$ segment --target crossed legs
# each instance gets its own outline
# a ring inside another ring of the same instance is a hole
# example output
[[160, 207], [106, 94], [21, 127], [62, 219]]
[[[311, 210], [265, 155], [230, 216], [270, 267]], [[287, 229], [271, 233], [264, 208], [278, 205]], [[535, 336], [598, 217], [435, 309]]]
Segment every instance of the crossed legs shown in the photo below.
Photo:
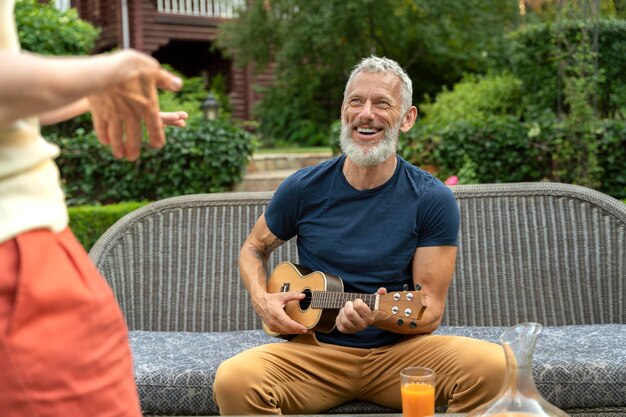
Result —
[[466, 412], [494, 397], [502, 385], [506, 368], [504, 353], [499, 345], [474, 339], [456, 336], [428, 335], [408, 337], [396, 345], [368, 349], [352, 348], [320, 343], [311, 335], [303, 335], [284, 343], [275, 343], [253, 348], [223, 362], [218, 369], [213, 390], [216, 402], [222, 415], [277, 414], [307, 414], [318, 413], [353, 399], [366, 400], [397, 409], [401, 408], [399, 373], [402, 368], [409, 366], [424, 366], [434, 369], [437, 375], [437, 405], [447, 405], [449, 412]]

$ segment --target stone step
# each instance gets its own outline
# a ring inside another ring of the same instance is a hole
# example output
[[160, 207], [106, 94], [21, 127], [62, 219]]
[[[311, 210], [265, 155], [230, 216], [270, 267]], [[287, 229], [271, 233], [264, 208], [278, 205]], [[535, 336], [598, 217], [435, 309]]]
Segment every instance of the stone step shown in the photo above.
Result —
[[265, 171], [284, 170], [296, 170], [301, 168], [318, 164], [333, 157], [330, 150], [327, 152], [292, 153], [255, 154], [249, 163], [247, 169], [247, 173], [253, 173]]
[[295, 153], [285, 153], [255, 154], [247, 166], [247, 171], [242, 182], [238, 183], [233, 187], [233, 191], [275, 191], [285, 178], [304, 167], [316, 165], [333, 157], [331, 150], [327, 152]]
[[275, 191], [281, 183], [290, 175], [298, 170], [274, 170], [272, 171], [265, 171], [246, 174], [242, 182], [238, 183], [233, 187], [233, 191]]

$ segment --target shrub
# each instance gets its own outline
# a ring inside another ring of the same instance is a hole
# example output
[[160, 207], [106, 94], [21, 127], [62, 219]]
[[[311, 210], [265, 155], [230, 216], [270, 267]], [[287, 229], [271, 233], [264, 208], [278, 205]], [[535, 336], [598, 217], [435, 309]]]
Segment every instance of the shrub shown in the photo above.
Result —
[[[577, 167], [560, 158], [563, 153], [562, 146], [571, 146], [577, 142], [571, 140], [572, 128], [554, 118], [546, 118], [537, 122], [522, 122], [512, 116], [492, 116], [483, 121], [458, 121], [442, 127], [434, 127], [421, 124], [416, 126], [399, 140], [399, 154], [417, 166], [434, 165], [439, 169], [438, 176], [443, 179], [456, 174], [462, 182], [478, 182], [482, 183], [550, 180], [564, 182], [579, 183]], [[597, 189], [616, 198], [626, 198], [626, 173], [623, 168], [623, 162], [626, 158], [626, 122], [606, 119], [595, 125], [594, 133], [597, 144], [598, 165], [602, 171]]]
[[[503, 182], [547, 180], [573, 183], [594, 188], [619, 198], [626, 194], [622, 160], [626, 155], [626, 135], [622, 119], [626, 105], [626, 75], [621, 69], [626, 63], [626, 21], [569, 21], [552, 25], [530, 25], [510, 35], [511, 45], [510, 71], [499, 75], [468, 77], [449, 91], [445, 90], [436, 97], [436, 101], [422, 106], [425, 116], [412, 131], [400, 139], [399, 148], [401, 155], [419, 165], [432, 164], [438, 166], [440, 177], [455, 174], [463, 180], [482, 182]], [[593, 35], [599, 35], [597, 44], [593, 43]]]
[[[262, 120], [259, 129], [265, 147], [320, 146], [327, 146], [328, 132], [325, 128], [329, 117], [327, 110], [310, 104], [314, 100], [306, 95], [311, 87], [312, 81], [304, 88], [299, 90], [295, 93], [289, 91], [285, 88], [266, 90], [262, 103], [254, 110]], [[303, 107], [312, 107], [304, 111]], [[289, 102], [288, 107], [283, 104]]]
[[[171, 65], [163, 64], [162, 66], [179, 77], [183, 80], [183, 85], [181, 89], [175, 92], [166, 90], [159, 90], [159, 102], [161, 111], [186, 111], [190, 117], [202, 116], [201, 106], [204, 100], [207, 98], [208, 92], [206, 88], [204, 79], [200, 76], [188, 77], [174, 69]], [[224, 77], [220, 73], [213, 78], [210, 92], [214, 95], [220, 104], [219, 113], [219, 118], [224, 119], [230, 119], [232, 112], [232, 108], [226, 90], [226, 86]]]
[[146, 202], [128, 202], [119, 204], [103, 206], [81, 206], [69, 208], [70, 227], [75, 235], [86, 251], [89, 251], [93, 245], [102, 234], [120, 218], [134, 210], [148, 203]]
[[427, 96], [427, 102], [419, 106], [422, 114], [422, 123], [440, 126], [459, 120], [484, 120], [491, 115], [512, 115], [521, 116], [521, 110], [519, 105], [522, 95], [521, 82], [518, 78], [508, 73], [482, 76], [468, 75], [460, 82], [454, 85], [453, 90], [448, 90], [444, 87], [443, 91], [436, 96], [435, 102], [431, 102]]
[[511, 45], [510, 66], [511, 70], [522, 82], [524, 93], [524, 107], [528, 109], [531, 117], [543, 113], [547, 110], [558, 112], [558, 101], [564, 97], [563, 66], [568, 67], [575, 65], [576, 52], [582, 45], [581, 34], [598, 32], [597, 51], [597, 85], [595, 93], [595, 105], [599, 118], [614, 117], [624, 110], [626, 99], [626, 74], [623, 70], [626, 65], [626, 20], [595, 20], [588, 23], [572, 21], [561, 24], [544, 24], [527, 26], [510, 34]]
[[155, 200], [177, 195], [197, 193], [226, 191], [242, 178], [254, 145], [253, 138], [249, 133], [223, 120], [204, 121], [199, 117], [189, 119], [186, 129], [167, 128], [168, 143], [163, 150], [154, 150], [145, 146], [140, 158], [134, 162], [114, 159], [110, 151], [99, 144], [93, 132], [86, 133], [79, 130], [76, 137], [55, 139], [63, 150], [57, 160], [69, 205], [107, 204], [125, 201]]
[[602, 175], [599, 190], [619, 199], [626, 199], [626, 171], [624, 168], [624, 161], [626, 161], [626, 121], [620, 120], [603, 120], [597, 127], [595, 133], [597, 140], [597, 148], [598, 164], [602, 169]]
[[[499, 182], [532, 181], [541, 179], [545, 174], [542, 169], [541, 161], [548, 156], [529, 139], [529, 127], [519, 122], [518, 118], [511, 116], [489, 116], [483, 121], [458, 121], [442, 127], [418, 126], [415, 132], [402, 143], [401, 154], [417, 165], [432, 164], [438, 166], [440, 178], [445, 178], [451, 175], [458, 175], [460, 169], [471, 170], [474, 182]], [[415, 155], [422, 160], [416, 160], [411, 156]]]
[[42, 3], [36, 0], [22, 0], [15, 3], [15, 14], [16, 24], [22, 48], [28, 51], [48, 55], [87, 55], [94, 49], [95, 41], [99, 34], [99, 30], [87, 22], [80, 19], [76, 9], [70, 9], [64, 12], [58, 11], [52, 3]]
[[327, 142], [329, 145], [333, 154], [337, 155], [341, 153], [340, 141], [341, 129], [341, 120], [339, 119], [333, 122], [330, 126], [328, 130], [328, 135]]

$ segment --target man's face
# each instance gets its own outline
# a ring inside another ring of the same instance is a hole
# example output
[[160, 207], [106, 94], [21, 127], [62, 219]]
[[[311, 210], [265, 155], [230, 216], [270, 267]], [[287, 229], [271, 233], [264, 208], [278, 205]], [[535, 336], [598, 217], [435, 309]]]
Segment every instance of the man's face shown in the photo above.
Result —
[[372, 166], [383, 162], [395, 153], [403, 115], [401, 111], [401, 83], [399, 78], [393, 74], [379, 73], [368, 73], [362, 72], [355, 76], [350, 86], [342, 107], [342, 120], [341, 147], [344, 153], [356, 163], [365, 166]]

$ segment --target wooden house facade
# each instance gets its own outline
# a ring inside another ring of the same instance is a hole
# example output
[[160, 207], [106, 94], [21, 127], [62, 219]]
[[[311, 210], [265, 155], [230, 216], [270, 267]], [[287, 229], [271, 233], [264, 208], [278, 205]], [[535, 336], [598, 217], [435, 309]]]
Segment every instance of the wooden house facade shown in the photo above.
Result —
[[208, 88], [212, 78], [219, 74], [225, 78], [234, 118], [242, 120], [249, 120], [253, 118], [252, 110], [255, 103], [261, 98], [257, 90], [259, 86], [268, 86], [273, 78], [271, 68], [263, 74], [256, 74], [250, 66], [242, 67], [237, 66], [217, 49], [212, 47], [217, 38], [220, 24], [229, 19], [236, 17], [237, 10], [246, 6], [246, 0], [72, 0], [71, 5], [76, 8], [81, 18], [100, 28], [101, 33], [96, 45], [97, 52], [118, 48], [133, 48], [152, 55], [162, 63], [168, 64], [187, 76], [203, 76]]

